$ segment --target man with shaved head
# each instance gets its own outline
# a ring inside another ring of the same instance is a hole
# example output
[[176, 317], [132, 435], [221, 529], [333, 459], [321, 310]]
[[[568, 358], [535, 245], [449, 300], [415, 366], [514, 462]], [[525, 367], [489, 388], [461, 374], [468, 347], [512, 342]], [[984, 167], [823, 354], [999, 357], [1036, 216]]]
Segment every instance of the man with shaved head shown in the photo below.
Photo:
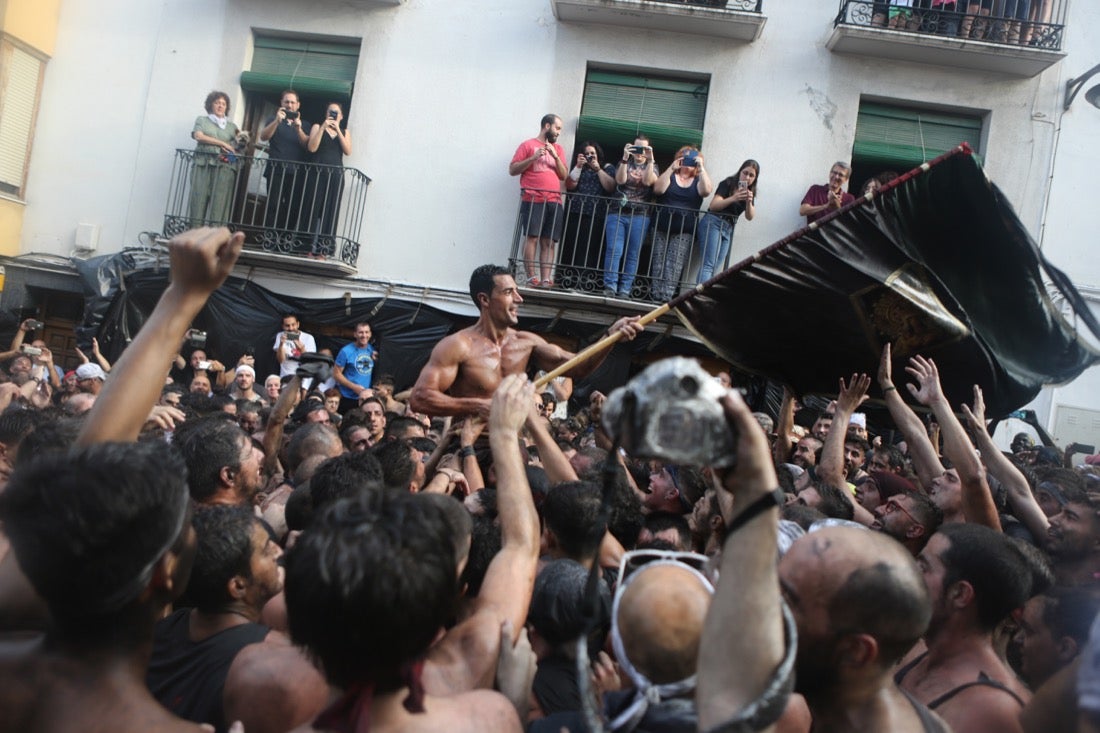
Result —
[[[784, 642], [779, 588], [797, 627], [796, 687], [809, 705], [815, 731], [852, 730], [887, 730], [902, 733], [947, 731], [944, 722], [900, 690], [891, 677], [893, 665], [919, 639], [932, 616], [929, 597], [916, 564], [906, 549], [884, 534], [848, 527], [830, 527], [799, 538], [776, 566], [778, 505], [782, 502], [765, 437], [742, 399], [734, 392], [723, 400], [724, 411], [738, 440], [736, 468], [723, 474], [722, 509], [727, 531], [717, 587], [700, 646], [697, 699], [700, 730], [772, 730], [776, 700], [789, 682], [790, 633]], [[731, 620], [754, 633], [730, 633]]]

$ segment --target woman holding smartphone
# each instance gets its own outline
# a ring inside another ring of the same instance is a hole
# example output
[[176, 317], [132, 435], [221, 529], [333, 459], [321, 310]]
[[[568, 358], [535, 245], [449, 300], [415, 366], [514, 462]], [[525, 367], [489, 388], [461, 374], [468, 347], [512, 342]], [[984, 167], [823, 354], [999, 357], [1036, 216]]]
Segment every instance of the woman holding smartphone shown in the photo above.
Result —
[[311, 258], [323, 259], [336, 253], [335, 242], [331, 239], [335, 229], [343, 183], [343, 157], [352, 153], [350, 132], [341, 126], [344, 118], [341, 104], [334, 102], [327, 105], [325, 123], [313, 125], [306, 146], [311, 155], [310, 162], [314, 164], [311, 169], [308, 203], [309, 219], [308, 229], [312, 235]]
[[699, 238], [703, 245], [702, 261], [697, 279], [698, 283], [705, 282], [719, 272], [727, 259], [736, 222], [743, 212], [747, 221], [755, 217], [755, 199], [760, 168], [758, 161], [750, 159], [742, 163], [737, 174], [729, 177], [719, 183], [707, 213], [703, 217], [699, 226]]

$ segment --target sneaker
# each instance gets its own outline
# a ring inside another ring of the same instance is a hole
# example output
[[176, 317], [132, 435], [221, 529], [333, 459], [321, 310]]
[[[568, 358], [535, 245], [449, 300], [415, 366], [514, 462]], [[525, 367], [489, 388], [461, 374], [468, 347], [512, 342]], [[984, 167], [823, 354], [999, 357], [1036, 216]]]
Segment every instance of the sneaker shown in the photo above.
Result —
[[603, 288], [603, 296], [610, 298], [616, 298], [617, 294], [615, 290], [608, 288]]

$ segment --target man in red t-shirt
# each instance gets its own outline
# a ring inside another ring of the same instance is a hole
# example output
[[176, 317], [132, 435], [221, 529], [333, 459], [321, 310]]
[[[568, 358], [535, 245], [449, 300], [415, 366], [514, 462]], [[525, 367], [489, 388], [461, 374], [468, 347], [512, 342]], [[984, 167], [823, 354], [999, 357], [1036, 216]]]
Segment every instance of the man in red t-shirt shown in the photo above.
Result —
[[812, 185], [801, 202], [799, 214], [806, 217], [808, 225], [854, 200], [854, 196], [842, 190], [851, 175], [851, 166], [845, 162], [839, 161], [832, 165], [827, 185]]
[[[562, 147], [556, 143], [562, 129], [562, 120], [552, 113], [542, 117], [539, 135], [520, 144], [509, 165], [509, 175], [519, 175], [521, 188], [521, 226], [525, 235], [523, 258], [529, 277], [527, 285], [553, 287], [554, 244], [560, 239], [564, 216], [560, 186], [568, 174]], [[536, 261], [536, 241], [540, 245]], [[540, 263], [535, 271], [535, 262]]]

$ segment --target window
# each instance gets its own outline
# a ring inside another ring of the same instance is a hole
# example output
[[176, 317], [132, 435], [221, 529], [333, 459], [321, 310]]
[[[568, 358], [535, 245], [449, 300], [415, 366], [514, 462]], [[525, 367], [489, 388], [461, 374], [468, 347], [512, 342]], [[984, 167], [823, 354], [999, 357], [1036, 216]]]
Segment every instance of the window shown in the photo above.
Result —
[[648, 135], [658, 161], [663, 166], [671, 162], [671, 156], [681, 146], [687, 144], [701, 146], [709, 86], [709, 80], [697, 78], [680, 78], [655, 74], [627, 73], [595, 69], [588, 69], [577, 132], [577, 143], [592, 139], [604, 147], [606, 160], [615, 160], [626, 142], [631, 141], [639, 131]]
[[980, 154], [983, 122], [981, 113], [969, 114], [891, 105], [885, 103], [861, 101], [858, 116], [852, 155], [853, 170], [849, 185], [850, 192], [858, 193], [865, 180], [885, 171], [905, 172], [953, 148], [962, 142], [968, 142], [976, 153]]
[[0, 43], [0, 193], [22, 198], [31, 147], [45, 61], [7, 38], [1, 38]]
[[285, 89], [292, 88], [299, 92], [300, 97], [318, 95], [330, 101], [346, 101], [351, 98], [358, 62], [360, 44], [358, 40], [351, 41], [310, 40], [257, 34], [255, 38], [252, 68], [241, 75], [241, 86], [244, 90], [277, 96]]

